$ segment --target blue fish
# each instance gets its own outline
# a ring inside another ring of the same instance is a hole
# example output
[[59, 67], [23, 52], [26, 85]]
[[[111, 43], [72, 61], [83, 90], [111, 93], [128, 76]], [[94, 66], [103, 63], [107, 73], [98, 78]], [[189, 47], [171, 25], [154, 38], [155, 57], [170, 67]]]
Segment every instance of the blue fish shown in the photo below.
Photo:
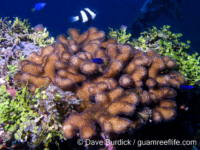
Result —
[[37, 11], [43, 8], [46, 4], [47, 3], [39, 3], [35, 4], [35, 6], [32, 10], [31, 8], [32, 12]]
[[183, 90], [189, 90], [194, 89], [194, 86], [188, 85], [182, 85], [179, 87]]
[[101, 64], [100, 65], [104, 64], [104, 60], [101, 58], [93, 58], [91, 61], [97, 64]]

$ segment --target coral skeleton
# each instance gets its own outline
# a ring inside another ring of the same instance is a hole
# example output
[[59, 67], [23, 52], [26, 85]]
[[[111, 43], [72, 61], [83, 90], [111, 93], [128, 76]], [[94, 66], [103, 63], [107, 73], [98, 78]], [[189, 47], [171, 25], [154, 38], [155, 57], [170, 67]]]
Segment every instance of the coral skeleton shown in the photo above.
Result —
[[[175, 98], [177, 94], [174, 88], [178, 87], [186, 82], [180, 73], [173, 70], [177, 63], [168, 56], [163, 57], [152, 49], [145, 52], [136, 49], [132, 46], [128, 44], [117, 44], [115, 39], [111, 39], [105, 40], [105, 33], [93, 27], [81, 34], [79, 30], [72, 28], [67, 31], [71, 38], [69, 39], [64, 35], [59, 35], [55, 44], [43, 48], [40, 53], [33, 52], [29, 55], [27, 60], [20, 62], [18, 66], [18, 71], [14, 77], [17, 82], [21, 82], [24, 86], [29, 79], [29, 88], [33, 94], [36, 88], [52, 83], [64, 91], [70, 91], [76, 94], [77, 98], [82, 100], [76, 111], [69, 116], [64, 122], [62, 127], [64, 133], [67, 138], [72, 138], [78, 130], [79, 132], [82, 139], [92, 138], [96, 133], [97, 124], [99, 124], [103, 132], [107, 135], [111, 133], [123, 133], [129, 129], [135, 129], [140, 127], [147, 122], [152, 120], [157, 123], [158, 122], [172, 120], [176, 115], [176, 105]], [[107, 62], [102, 65], [97, 64], [91, 61], [94, 58], [100, 58]]]

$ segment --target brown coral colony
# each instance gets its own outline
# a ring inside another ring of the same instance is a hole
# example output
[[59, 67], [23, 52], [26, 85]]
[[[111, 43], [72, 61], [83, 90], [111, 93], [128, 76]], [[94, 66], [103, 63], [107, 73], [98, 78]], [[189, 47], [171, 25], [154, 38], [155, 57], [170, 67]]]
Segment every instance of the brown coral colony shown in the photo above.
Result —
[[[15, 75], [15, 79], [24, 85], [28, 82], [29, 89], [33, 92], [44, 85], [52, 82], [63, 90], [71, 91], [76, 94], [79, 99], [82, 99], [79, 110], [75, 113], [71, 114], [63, 124], [63, 129], [64, 133], [67, 138], [72, 138], [78, 129], [82, 139], [92, 138], [96, 133], [96, 128], [95, 124], [99, 124], [103, 132], [107, 134], [114, 132], [121, 133], [130, 128], [134, 129], [150, 120], [157, 122], [165, 121], [173, 119], [176, 114], [176, 103], [174, 100], [177, 92], [172, 87], [177, 87], [185, 82], [181, 74], [173, 70], [177, 63], [169, 57], [162, 57], [157, 53], [150, 49], [144, 53], [127, 44], [117, 44], [115, 39], [111, 39], [105, 40], [105, 33], [93, 27], [82, 34], [76, 29], [69, 29], [68, 32], [72, 39], [68, 39], [64, 34], [57, 37], [57, 42], [51, 46], [47, 46], [42, 49], [40, 55], [34, 52], [29, 55], [27, 60], [23, 60], [18, 66], [19, 70]], [[94, 58], [102, 58], [107, 64], [100, 65], [90, 61]]]

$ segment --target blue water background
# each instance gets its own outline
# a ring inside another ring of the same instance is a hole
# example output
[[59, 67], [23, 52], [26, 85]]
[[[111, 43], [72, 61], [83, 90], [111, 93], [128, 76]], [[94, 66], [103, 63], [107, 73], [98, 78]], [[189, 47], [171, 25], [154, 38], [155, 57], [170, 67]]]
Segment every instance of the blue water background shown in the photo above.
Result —
[[[96, 18], [92, 22], [90, 26], [96, 27], [100, 30], [109, 31], [108, 26], [115, 29], [119, 28], [122, 24], [130, 27], [144, 3], [145, 0], [85, 0], [28, 0], [0, 0], [0, 18], [8, 16], [11, 18], [17, 16], [24, 19], [29, 19], [32, 26], [42, 23], [50, 32], [52, 36], [56, 36], [61, 33], [66, 33], [67, 29], [72, 27], [77, 28], [83, 31], [87, 30], [88, 26], [77, 22], [75, 23], [70, 23], [69, 18], [76, 15], [77, 12], [86, 7], [96, 10], [98, 14]], [[181, 7], [183, 15], [183, 20], [180, 22], [175, 19], [166, 16], [162, 16], [155, 21], [151, 23], [151, 28], [153, 25], [159, 28], [165, 25], [171, 25], [171, 31], [177, 33], [183, 33], [182, 41], [191, 40], [192, 50], [200, 52], [200, 28], [200, 0], [183, 0]], [[42, 9], [38, 11], [32, 13], [31, 10], [37, 2], [45, 2], [46, 6]]]

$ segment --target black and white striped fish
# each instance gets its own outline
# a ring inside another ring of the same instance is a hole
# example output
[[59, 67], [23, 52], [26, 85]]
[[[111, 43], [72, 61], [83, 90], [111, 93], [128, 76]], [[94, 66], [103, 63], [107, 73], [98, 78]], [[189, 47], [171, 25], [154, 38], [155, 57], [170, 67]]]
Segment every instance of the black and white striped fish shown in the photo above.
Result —
[[85, 8], [79, 12], [78, 15], [79, 16], [75, 16], [70, 18], [71, 22], [79, 21], [81, 23], [86, 23], [86, 25], [90, 25], [91, 21], [94, 20], [95, 16], [96, 18], [96, 12], [89, 9], [89, 8]]

